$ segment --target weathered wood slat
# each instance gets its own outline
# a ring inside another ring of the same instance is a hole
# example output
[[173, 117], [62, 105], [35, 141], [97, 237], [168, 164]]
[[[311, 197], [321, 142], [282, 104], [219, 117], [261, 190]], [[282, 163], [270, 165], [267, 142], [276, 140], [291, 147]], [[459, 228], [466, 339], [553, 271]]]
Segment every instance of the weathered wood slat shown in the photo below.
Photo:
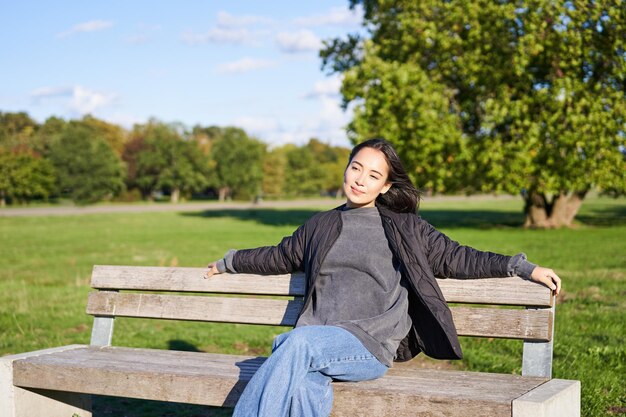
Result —
[[[264, 276], [245, 274], [218, 274], [209, 279], [203, 278], [207, 268], [155, 267], [115, 266], [106, 266], [96, 265], [93, 270], [91, 286], [98, 289], [118, 289], [162, 291], [226, 293], [304, 296], [306, 284], [303, 273]], [[515, 277], [467, 280], [445, 279], [437, 280], [447, 302], [536, 306], [551, 306], [554, 298], [547, 287]]]
[[[20, 360], [14, 363], [14, 381], [16, 385], [31, 388], [54, 389], [93, 394], [109, 395], [217, 406], [233, 406], [247, 382], [265, 358], [240, 356], [112, 347], [102, 348], [82, 348]], [[392, 369], [387, 376], [377, 380], [358, 383], [335, 383], [335, 397], [332, 416], [389, 416], [406, 415], [408, 410], [414, 415], [438, 416], [497, 415], [511, 415], [511, 401], [543, 383], [546, 378], [530, 378], [513, 375], [416, 369]], [[362, 400], [367, 396], [367, 406]]]
[[451, 307], [451, 309], [455, 326], [459, 335], [470, 336], [521, 339], [541, 341], [549, 341], [552, 336], [552, 323], [553, 319], [552, 312], [548, 309], [527, 310], [513, 309], [491, 308]]
[[305, 291], [304, 273], [297, 273], [285, 275], [268, 275], [264, 276], [248, 274], [219, 274], [208, 279], [204, 279], [207, 268], [167, 267], [109, 266], [97, 265], [93, 267], [91, 286], [98, 289], [117, 289], [163, 291], [224, 293], [243, 294], [278, 295], [303, 295]]
[[170, 295], [100, 291], [89, 294], [87, 309], [87, 313], [100, 316], [113, 316], [170, 319], [197, 321], [210, 321], [236, 323], [293, 326], [302, 307], [302, 301], [296, 300], [256, 299]]
[[[115, 316], [205, 321], [294, 326], [302, 305], [301, 300], [286, 300], [169, 295], [109, 292], [109, 290], [90, 293], [86, 313], [101, 316]], [[456, 307], [452, 307], [453, 318], [459, 335], [540, 340], [549, 340], [551, 333], [551, 312], [547, 310], [534, 310]]]
[[554, 297], [550, 289], [540, 284], [525, 280], [518, 277], [466, 279], [436, 279], [447, 302], [505, 305], [549, 307], [554, 303]]

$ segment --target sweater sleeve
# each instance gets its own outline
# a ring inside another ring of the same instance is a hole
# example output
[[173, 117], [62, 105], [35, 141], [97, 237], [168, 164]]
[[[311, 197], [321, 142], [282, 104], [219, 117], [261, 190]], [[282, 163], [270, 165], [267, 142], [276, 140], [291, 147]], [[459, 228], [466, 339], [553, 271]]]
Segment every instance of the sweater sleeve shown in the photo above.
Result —
[[537, 265], [528, 261], [525, 253], [520, 253], [513, 256], [509, 261], [507, 267], [507, 275], [512, 276], [516, 275], [524, 279], [530, 279], [532, 273], [534, 269]]
[[218, 261], [216, 265], [219, 273], [229, 272], [232, 273], [237, 273], [233, 266], [233, 258], [237, 250], [231, 249], [225, 254], [223, 258]]

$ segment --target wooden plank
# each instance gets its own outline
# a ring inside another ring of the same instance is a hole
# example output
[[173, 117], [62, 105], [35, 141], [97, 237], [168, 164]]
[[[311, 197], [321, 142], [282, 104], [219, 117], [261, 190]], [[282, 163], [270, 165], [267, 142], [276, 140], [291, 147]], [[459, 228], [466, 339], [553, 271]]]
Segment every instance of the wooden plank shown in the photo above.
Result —
[[[247, 382], [265, 358], [256, 357], [113, 347], [88, 348], [16, 361], [14, 371], [15, 384], [22, 387], [54, 389], [102, 395], [109, 395], [218, 406], [233, 406]], [[546, 378], [526, 378], [514, 375], [415, 369], [402, 369], [397, 372], [392, 368], [386, 376], [378, 380], [355, 383], [335, 383], [334, 416], [375, 416], [424, 415], [440, 416], [495, 415], [511, 415], [512, 401], [544, 382]]]
[[452, 279], [436, 279], [445, 298], [449, 302], [484, 304], [525, 306], [550, 307], [554, 302], [554, 297], [551, 290], [546, 286], [517, 277], [501, 278], [465, 279], [464, 280]]
[[240, 294], [287, 295], [305, 295], [305, 282], [304, 273], [297, 273], [289, 275], [220, 274], [205, 280], [206, 268], [160, 267], [116, 266], [97, 265], [93, 267], [91, 286], [98, 289], [118, 289], [164, 291], [189, 292], [227, 293]]
[[523, 339], [528, 340], [547, 341], [551, 340], [553, 316], [550, 309], [534, 309], [530, 310], [491, 308], [452, 307], [451, 309], [455, 326], [459, 335], [466, 336]]
[[[304, 273], [281, 275], [225, 274], [216, 275], [209, 279], [203, 279], [206, 268], [116, 266], [115, 266], [96, 265], [93, 269], [91, 286], [98, 289], [118, 289], [164, 291], [280, 295], [304, 296], [306, 285]], [[454, 279], [436, 279], [447, 302], [536, 306], [551, 306], [554, 299], [551, 290], [542, 285], [515, 277], [505, 278], [469, 279], [460, 280]]]
[[255, 299], [172, 295], [108, 292], [108, 291], [90, 292], [87, 307], [87, 313], [100, 316], [115, 316], [202, 321], [293, 326], [302, 307], [302, 300]]
[[[102, 291], [89, 294], [87, 313], [100, 316], [116, 316], [222, 322], [294, 326], [303, 303], [299, 300], [286, 300], [192, 296], [128, 293]], [[459, 335], [548, 341], [551, 337], [552, 313], [546, 309], [531, 310], [490, 308], [451, 307], [453, 318]]]

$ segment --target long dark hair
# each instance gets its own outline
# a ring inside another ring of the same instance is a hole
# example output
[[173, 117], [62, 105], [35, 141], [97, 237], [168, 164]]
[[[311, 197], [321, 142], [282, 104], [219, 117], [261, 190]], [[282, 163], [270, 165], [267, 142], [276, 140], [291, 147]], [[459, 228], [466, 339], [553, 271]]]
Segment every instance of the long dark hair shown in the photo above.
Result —
[[376, 203], [396, 212], [410, 212], [414, 213], [418, 210], [421, 195], [408, 176], [396, 151], [392, 145], [384, 139], [380, 138], [374, 138], [365, 141], [355, 146], [350, 153], [348, 165], [360, 150], [366, 147], [372, 148], [381, 151], [384, 155], [389, 167], [389, 174], [387, 179], [392, 185], [388, 191], [384, 194], [380, 194], [376, 199]]

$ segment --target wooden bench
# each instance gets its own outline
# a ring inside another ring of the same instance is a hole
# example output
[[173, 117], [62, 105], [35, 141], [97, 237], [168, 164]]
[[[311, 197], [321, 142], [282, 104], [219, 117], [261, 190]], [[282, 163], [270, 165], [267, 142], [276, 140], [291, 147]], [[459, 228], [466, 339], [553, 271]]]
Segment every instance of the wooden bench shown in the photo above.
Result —
[[[134, 348], [111, 346], [115, 317], [128, 317], [293, 326], [301, 308], [305, 285], [304, 274], [265, 276], [238, 274], [220, 274], [206, 281], [202, 268], [132, 267], [128, 266], [94, 266], [91, 286], [99, 291], [90, 292], [86, 312], [95, 316], [90, 345], [73, 345], [0, 358], [0, 417], [71, 417], [75, 413], [82, 417], [90, 416], [91, 394], [115, 396], [230, 407], [234, 405], [250, 377], [265, 359], [260, 357]], [[515, 277], [477, 280], [438, 280], [443, 293], [450, 304], [458, 333], [467, 336], [520, 339], [524, 343], [521, 375], [393, 367], [382, 379], [356, 383], [334, 383], [335, 395], [332, 416], [512, 416], [517, 417], [580, 416], [580, 381], [551, 379], [552, 346], [555, 300], [551, 290], [541, 285]]]

